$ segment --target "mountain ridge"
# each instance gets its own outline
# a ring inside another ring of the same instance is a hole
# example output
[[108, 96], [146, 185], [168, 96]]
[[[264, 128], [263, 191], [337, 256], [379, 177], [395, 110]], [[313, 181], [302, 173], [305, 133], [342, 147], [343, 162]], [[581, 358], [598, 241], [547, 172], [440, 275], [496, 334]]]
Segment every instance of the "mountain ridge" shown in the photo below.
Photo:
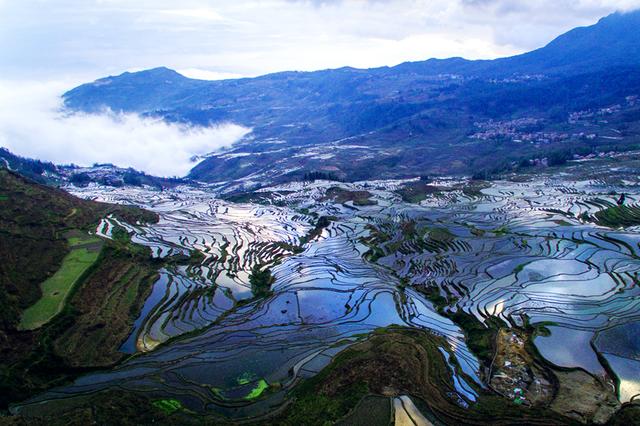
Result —
[[[640, 93], [640, 83], [635, 76], [640, 63], [640, 31], [640, 11], [611, 14], [593, 25], [574, 29], [558, 37], [542, 48], [521, 55], [493, 60], [469, 61], [463, 58], [433, 59], [365, 70], [347, 67], [309, 72], [286, 71], [252, 78], [212, 81], [190, 79], [164, 67], [102, 79], [74, 88], [63, 96], [69, 110], [96, 112], [106, 107], [116, 111], [132, 112], [160, 117], [168, 121], [203, 126], [224, 122], [234, 122], [253, 129], [252, 134], [236, 146], [235, 151], [243, 153], [243, 159], [211, 157], [196, 166], [189, 177], [209, 181], [223, 181], [261, 174], [262, 178], [288, 180], [316, 171], [333, 173], [344, 179], [411, 176], [437, 173], [474, 173], [490, 161], [490, 154], [479, 140], [469, 139], [477, 134], [477, 123], [523, 119], [545, 121], [544, 134], [561, 131], [580, 135], [585, 129], [566, 125], [568, 115], [584, 110], [626, 104], [626, 98]], [[504, 159], [519, 162], [543, 156], [552, 148], [541, 136], [543, 152], [523, 145], [512, 146], [505, 150]], [[340, 152], [330, 153], [334, 145], [345, 145], [348, 139], [369, 149], [361, 153], [341, 147]], [[286, 141], [287, 151], [280, 156], [271, 154], [275, 147], [271, 141]], [[312, 146], [325, 151], [323, 161], [309, 150]], [[458, 148], [471, 145], [469, 152], [460, 155]], [[562, 149], [573, 149], [582, 146], [576, 142]]]
[[[640, 63], [640, 59], [633, 53], [640, 52], [640, 33], [631, 31], [640, 25], [640, 9], [634, 11], [624, 12], [616, 12], [600, 19], [597, 23], [589, 26], [577, 27], [560, 35], [542, 47], [514, 56], [489, 59], [470, 60], [462, 57], [438, 58], [431, 58], [420, 61], [407, 61], [394, 66], [387, 66], [367, 68], [359, 68], [348, 66], [310, 71], [282, 71], [260, 75], [255, 77], [246, 77], [234, 79], [216, 80], [202, 80], [187, 77], [172, 69], [162, 66], [135, 72], [125, 72], [116, 76], [110, 76], [99, 79], [94, 82], [81, 85], [65, 93], [63, 97], [67, 106], [74, 108], [74, 91], [84, 86], [99, 86], [105, 82], [120, 78], [129, 80], [134, 79], [139, 79], [143, 81], [148, 78], [171, 78], [170, 83], [197, 82], [207, 82], [213, 85], [225, 82], [239, 82], [253, 80], [288, 77], [292, 76], [319, 73], [344, 72], [362, 72], [383, 73], [387, 71], [400, 70], [415, 71], [416, 68], [427, 68], [422, 72], [437, 73], [452, 71], [466, 73], [473, 72], [466, 68], [479, 66], [481, 73], [487, 73], [494, 77], [499, 77], [509, 73], [514, 74], [513, 62], [520, 60], [530, 63], [542, 59], [539, 57], [551, 50], [555, 51], [566, 47], [567, 43], [574, 43], [581, 38], [588, 38], [593, 43], [601, 43], [603, 40], [593, 40], [594, 36], [605, 37], [608, 43], [623, 35], [632, 35], [635, 49], [631, 52], [624, 50], [624, 57], [630, 61], [625, 65], [634, 65]], [[501, 66], [506, 63], [511, 69], [507, 71], [491, 69], [491, 65], [499, 64]], [[631, 43], [625, 43], [615, 51], [618, 60], [620, 50], [626, 49]], [[587, 49], [579, 46], [579, 53], [585, 53]], [[549, 64], [545, 64], [546, 71], [549, 72]], [[483, 66], [488, 66], [489, 70], [482, 70]], [[516, 68], [516, 72], [523, 71]], [[560, 59], [553, 57], [556, 61]], [[521, 64], [514, 64], [521, 67]]]

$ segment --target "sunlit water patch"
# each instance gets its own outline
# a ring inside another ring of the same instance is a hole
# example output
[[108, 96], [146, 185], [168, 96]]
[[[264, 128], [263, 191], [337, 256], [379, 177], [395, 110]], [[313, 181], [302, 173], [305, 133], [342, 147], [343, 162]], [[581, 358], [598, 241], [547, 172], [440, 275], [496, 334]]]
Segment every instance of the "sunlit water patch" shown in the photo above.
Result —
[[[472, 403], [477, 396], [470, 383], [480, 384], [479, 363], [467, 346], [463, 332], [452, 321], [442, 316], [417, 288], [430, 286], [454, 301], [446, 309], [463, 311], [483, 321], [496, 316], [507, 325], [544, 324], [552, 334], [534, 340], [543, 356], [556, 365], [582, 368], [597, 375], [612, 369], [618, 378], [620, 400], [628, 401], [638, 393], [637, 346], [616, 336], [620, 329], [638, 321], [640, 309], [638, 237], [633, 233], [599, 227], [578, 218], [581, 213], [593, 214], [615, 198], [598, 186], [549, 180], [525, 183], [498, 182], [470, 197], [459, 191], [425, 200], [421, 205], [403, 203], [396, 192], [403, 182], [318, 183], [292, 183], [261, 190], [274, 194], [274, 201], [286, 207], [225, 203], [205, 190], [184, 188], [162, 192], [140, 189], [87, 188], [73, 190], [79, 195], [104, 201], [137, 204], [159, 213], [161, 220], [157, 225], [127, 227], [134, 241], [149, 246], [158, 257], [199, 251], [204, 259], [198, 263], [163, 270], [123, 349], [154, 350], [128, 361], [112, 371], [84, 376], [73, 384], [41, 395], [16, 409], [30, 412], [48, 401], [105, 389], [128, 389], [149, 395], [179, 399], [186, 408], [201, 411], [212, 410], [238, 417], [261, 414], [280, 404], [297, 378], [316, 375], [334, 356], [354, 341], [377, 328], [395, 324], [421, 328], [444, 337], [448, 344], [441, 352], [454, 374], [456, 391], [466, 403]], [[248, 277], [254, 265], [273, 263], [275, 258], [281, 261], [273, 267], [273, 293], [260, 301], [246, 302], [252, 295]], [[346, 190], [368, 190], [376, 203], [364, 206], [324, 200], [327, 189], [336, 186]], [[290, 250], [312, 228], [311, 217], [299, 212], [301, 208], [336, 220], [298, 253]], [[364, 242], [376, 228], [386, 236], [374, 263], [362, 258], [371, 249]], [[97, 228], [108, 238], [119, 222], [109, 218]], [[573, 351], [570, 355], [559, 350], [559, 342], [571, 342]], [[197, 332], [162, 345], [168, 338]]]
[[[194, 196], [146, 194], [141, 191], [118, 198], [113, 192], [104, 194], [97, 192], [83, 194], [111, 201], [134, 201], [159, 213], [162, 221], [155, 225], [128, 229], [139, 243], [158, 248], [157, 255], [179, 250], [197, 250], [206, 255], [202, 264], [184, 269], [163, 270], [123, 349], [154, 350], [143, 356], [133, 359], [112, 371], [82, 377], [72, 385], [52, 390], [17, 408], [26, 413], [44, 403], [68, 396], [121, 388], [180, 400], [185, 407], [199, 411], [214, 410], [232, 416], [248, 416], [262, 413], [278, 403], [298, 378], [317, 374], [339, 352], [353, 342], [378, 328], [395, 324], [422, 328], [445, 338], [449, 343], [447, 359], [459, 385], [459, 393], [471, 402], [475, 397], [467, 382], [456, 372], [460, 369], [480, 386], [478, 361], [467, 348], [462, 331], [448, 319], [441, 317], [423, 296], [409, 289], [401, 295], [397, 276], [387, 269], [365, 261], [362, 256], [366, 249], [360, 239], [368, 234], [367, 221], [355, 214], [358, 208], [331, 210], [340, 216], [299, 254], [288, 253], [272, 270], [275, 280], [270, 297], [229, 310], [229, 302], [248, 297], [241, 289], [249, 289], [247, 277], [252, 265], [274, 259], [273, 249], [257, 250], [258, 244], [276, 241], [297, 244], [300, 237], [310, 229], [307, 218], [288, 209], [250, 205], [233, 205], [199, 195]], [[162, 342], [195, 329], [201, 330], [198, 334], [158, 346]], [[252, 403], [253, 399], [266, 392], [269, 398]], [[213, 295], [200, 294], [200, 288], [213, 289]], [[368, 209], [367, 214], [378, 214], [382, 206]]]
[[291, 253], [291, 247], [297, 245], [302, 237], [311, 229], [310, 218], [287, 209], [256, 205], [227, 203], [216, 198], [214, 193], [185, 187], [170, 191], [155, 191], [136, 188], [110, 188], [90, 186], [86, 188], [73, 188], [76, 195], [105, 202], [135, 204], [158, 213], [160, 217], [159, 223], [148, 225], [129, 225], [112, 217], [102, 220], [95, 232], [109, 239], [115, 227], [121, 227], [131, 235], [132, 242], [150, 247], [153, 257], [166, 257], [176, 255], [189, 255], [192, 251], [201, 253], [203, 260], [199, 263], [165, 269], [144, 306], [144, 318], [139, 318], [129, 339], [122, 349], [128, 352], [136, 350], [148, 351], [170, 338], [207, 326], [215, 321], [238, 302], [253, 297], [249, 277], [254, 266], [271, 264], [277, 258]]
[[612, 327], [599, 332], [595, 341], [595, 345], [602, 354], [616, 375], [619, 382], [619, 395], [621, 401], [628, 401], [640, 398], [640, 321], [634, 321]]

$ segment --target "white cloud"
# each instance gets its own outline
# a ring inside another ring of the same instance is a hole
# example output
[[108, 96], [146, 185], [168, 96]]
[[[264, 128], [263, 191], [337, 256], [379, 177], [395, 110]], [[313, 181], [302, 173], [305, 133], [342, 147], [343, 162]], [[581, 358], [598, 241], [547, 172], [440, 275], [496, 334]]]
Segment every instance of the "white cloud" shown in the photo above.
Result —
[[192, 68], [185, 69], [181, 69], [175, 70], [184, 76], [190, 78], [194, 79], [207, 80], [214, 80], [235, 79], [243, 77], [243, 75], [235, 73], [224, 72], [214, 71], [204, 69]]
[[164, 14], [190, 18], [199, 20], [218, 21], [223, 21], [226, 19], [215, 10], [211, 8], [199, 8], [197, 9], [174, 9], [160, 10], [159, 12]]
[[106, 162], [125, 167], [132, 167], [158, 176], [184, 176], [195, 164], [190, 160], [193, 155], [202, 155], [231, 145], [249, 132], [247, 128], [229, 123], [215, 127], [199, 128], [167, 123], [161, 120], [141, 117], [135, 114], [116, 114], [109, 112], [101, 114], [62, 114], [59, 94], [69, 87], [63, 83], [18, 83], [11, 81], [0, 81], [0, 145], [19, 155], [60, 163], [75, 163], [81, 165]]
[[433, 57], [464, 56], [470, 58], [491, 58], [523, 52], [543, 46], [556, 36], [576, 26], [593, 24], [601, 17], [618, 10], [630, 10], [640, 7], [640, 0], [280, 0], [182, 0], [178, 8], [174, 0], [22, 0], [0, 3], [0, 74], [8, 78], [52, 78], [70, 74], [89, 74], [96, 78], [125, 70], [166, 66], [176, 69], [193, 69], [251, 76], [282, 70], [309, 70], [343, 66], [374, 67]]

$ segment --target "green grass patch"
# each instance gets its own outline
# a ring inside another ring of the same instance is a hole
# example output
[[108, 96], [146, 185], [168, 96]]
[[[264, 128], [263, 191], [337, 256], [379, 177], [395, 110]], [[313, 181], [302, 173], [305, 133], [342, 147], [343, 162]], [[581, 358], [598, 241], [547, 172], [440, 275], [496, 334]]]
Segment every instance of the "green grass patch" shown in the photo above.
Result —
[[[38, 301], [23, 312], [19, 326], [23, 330], [32, 330], [38, 328], [47, 323], [62, 310], [67, 296], [73, 287], [87, 270], [98, 258], [101, 250], [91, 250], [83, 247], [81, 248], [73, 248], [70, 253], [65, 256], [59, 269], [41, 285], [42, 296]], [[88, 235], [84, 237], [72, 237], [69, 242], [72, 247], [87, 243], [99, 243], [100, 241]]]
[[156, 400], [152, 402], [152, 405], [167, 414], [171, 414], [183, 408], [181, 402], [175, 399], [162, 399], [160, 400]]
[[249, 383], [254, 379], [254, 375], [250, 372], [246, 372], [242, 374], [236, 379], [237, 384], [242, 385], [248, 384]]
[[509, 233], [511, 231], [504, 225], [500, 227], [495, 229], [493, 232], [496, 236], [503, 236]]
[[320, 216], [317, 221], [314, 228], [308, 232], [308, 234], [304, 236], [300, 239], [299, 245], [302, 246], [322, 234], [323, 230], [327, 227], [334, 221], [337, 219], [335, 216]]
[[622, 205], [620, 206], [615, 206], [604, 209], [595, 213], [594, 218], [595, 221], [598, 225], [605, 226], [612, 228], [626, 227], [640, 225], [640, 206], [630, 206]]
[[349, 201], [352, 201], [354, 206], [365, 206], [376, 205], [377, 201], [371, 200], [372, 194], [367, 191], [350, 191], [343, 189], [339, 187], [330, 187], [326, 192], [325, 196], [322, 200], [334, 200], [335, 202], [343, 204]]
[[530, 263], [532, 262], [526, 262], [521, 264], [520, 264], [515, 267], [513, 271], [514, 274], [516, 274], [522, 271], [523, 271], [524, 267]]
[[431, 184], [427, 181], [417, 181], [415, 182], [409, 182], [396, 191], [402, 198], [404, 202], [417, 204], [431, 196], [435, 196], [441, 193], [444, 188], [441, 188]]
[[429, 238], [432, 240], [442, 242], [449, 242], [455, 239], [455, 235], [451, 233], [450, 229], [437, 227], [432, 229], [428, 230]]
[[256, 385], [251, 391], [244, 399], [248, 400], [252, 400], [257, 398], [261, 396], [263, 392], [269, 388], [269, 384], [263, 379], [260, 379], [257, 383]]
[[101, 242], [101, 241], [98, 237], [92, 236], [81, 237], [75, 236], [74, 236], [67, 238], [68, 244], [71, 248], [76, 247], [80, 245], [84, 245], [88, 244], [97, 243]]

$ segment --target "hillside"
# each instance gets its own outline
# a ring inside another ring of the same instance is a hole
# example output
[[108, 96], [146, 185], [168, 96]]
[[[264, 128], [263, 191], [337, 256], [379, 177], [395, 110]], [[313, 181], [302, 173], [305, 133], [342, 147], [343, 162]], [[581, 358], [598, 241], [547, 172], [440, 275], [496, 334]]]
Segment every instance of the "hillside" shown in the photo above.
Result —
[[[640, 65], [640, 34], [635, 30], [640, 24], [640, 11], [623, 14], [617, 13], [602, 19], [593, 26], [573, 29], [557, 38], [544, 47], [522, 55], [494, 60], [434, 59], [418, 62], [408, 62], [392, 67], [365, 69], [344, 68], [311, 72], [283, 72], [252, 78], [211, 81], [189, 79], [170, 69], [163, 67], [132, 73], [126, 72], [118, 76], [107, 77], [78, 87], [64, 94], [65, 105], [74, 110], [97, 111], [105, 107], [118, 111], [150, 112], [169, 111], [179, 108], [192, 108], [193, 117], [184, 116], [194, 121], [206, 118], [218, 120], [228, 114], [228, 118], [237, 119], [246, 114], [242, 111], [234, 112], [224, 110], [225, 105], [249, 103], [250, 99], [259, 101], [253, 112], [260, 112], [269, 105], [300, 101], [315, 103], [325, 101], [336, 103], [343, 101], [354, 102], [386, 98], [399, 90], [403, 91], [417, 84], [429, 86], [422, 78], [429, 75], [435, 82], [448, 79], [452, 73], [467, 77], [505, 79], [514, 75], [539, 73], [564, 76], [584, 74], [586, 70], [594, 72], [613, 67], [634, 67]], [[202, 117], [198, 117], [197, 111], [202, 111]], [[242, 122], [248, 126], [252, 122]]]
[[[212, 81], [192, 80], [164, 67], [106, 78], [73, 89], [63, 96], [68, 109], [95, 112], [104, 108], [159, 116], [167, 120], [205, 126], [217, 122], [230, 121], [254, 128], [252, 134], [230, 152], [212, 155], [193, 168], [189, 178], [210, 182], [244, 179], [243, 187], [299, 179], [314, 171], [346, 180], [409, 177], [427, 174], [478, 174], [484, 177], [553, 156], [563, 158], [636, 148], [638, 141], [638, 111], [633, 101], [640, 92], [640, 80], [636, 71], [640, 65], [640, 37], [634, 29], [640, 27], [640, 12], [608, 15], [593, 26], [571, 30], [542, 48], [525, 54], [491, 61], [470, 61], [459, 58], [423, 61], [365, 70], [349, 68], [311, 72], [285, 72], [236, 80]], [[618, 125], [614, 128], [596, 117], [604, 109], [607, 113]], [[587, 122], [570, 121], [571, 114], [589, 115], [596, 118]]]
[[5, 148], [0, 148], [0, 169], [3, 168], [12, 170], [40, 183], [45, 183], [48, 175], [57, 175], [58, 169], [54, 164], [34, 159], [23, 158], [14, 154]]
[[594, 25], [572, 29], [553, 40], [545, 46], [530, 52], [510, 57], [493, 60], [481, 60], [471, 61], [458, 58], [405, 63], [393, 68], [429, 75], [443, 73], [452, 73], [489, 78], [503, 78], [521, 74], [573, 75], [582, 73], [586, 70], [593, 72], [610, 68], [614, 65], [623, 67], [639, 65], [640, 50], [640, 35], [637, 31], [640, 20], [640, 11], [624, 13], [615, 13], [601, 19]]
[[[4, 406], [8, 401], [26, 397], [35, 390], [43, 389], [87, 368], [110, 364], [123, 356], [116, 351], [130, 330], [131, 318], [142, 302], [158, 267], [147, 262], [148, 256], [115, 241], [106, 243], [88, 235], [87, 231], [94, 230], [100, 220], [111, 213], [130, 223], [157, 221], [156, 215], [133, 207], [112, 205], [82, 200], [61, 190], [38, 184], [9, 170], [0, 170], [0, 313], [0, 355], [4, 361], [0, 369], [0, 405]], [[43, 294], [41, 284], [58, 272], [73, 268], [73, 258], [68, 258], [77, 248], [95, 252], [88, 269], [79, 271], [79, 277], [65, 273], [74, 279], [66, 290], [61, 310], [54, 308], [40, 316], [40, 310], [52, 309], [46, 298], [55, 297], [57, 293]], [[106, 312], [101, 304], [107, 299], [120, 300], [128, 289], [141, 295]], [[20, 321], [28, 307], [34, 317], [33, 331], [18, 331]], [[120, 282], [123, 276], [128, 274], [128, 281]]]
[[[513, 179], [490, 182], [448, 177], [406, 181], [326, 182], [280, 185], [221, 199], [219, 192], [186, 186], [173, 189], [88, 187], [72, 189], [79, 195], [156, 207], [162, 220], [156, 225], [131, 229], [133, 239], [162, 254], [196, 252], [187, 265], [145, 263], [141, 252], [132, 257], [124, 235], [106, 243], [102, 261], [71, 297], [67, 310], [35, 332], [22, 332], [2, 357], [8, 360], [1, 394], [18, 401], [10, 407], [11, 420], [47, 424], [110, 424], [125, 418], [132, 424], [368, 424], [411, 423], [410, 419], [425, 417], [434, 424], [629, 424], [638, 413], [637, 354], [638, 251], [635, 227], [640, 221], [639, 151], [516, 175]], [[129, 332], [125, 350], [141, 352], [129, 357], [114, 349]], [[154, 279], [154, 265], [161, 270], [150, 294], [146, 283]], [[88, 373], [72, 383], [63, 382], [81, 372]]]
[[[74, 89], [63, 95], [68, 109], [95, 112], [104, 108], [160, 116], [167, 120], [200, 125], [229, 121], [254, 128], [251, 137], [239, 143], [230, 155], [215, 155], [199, 164], [190, 174], [191, 178], [207, 181], [220, 181], [255, 176], [257, 181], [300, 179], [305, 173], [317, 171], [330, 173], [347, 180], [449, 173], [474, 173], [495, 163], [496, 150], [502, 166], [542, 158], [558, 150], [564, 155], [597, 153], [603, 150], [623, 150], [636, 145], [638, 113], [627, 101], [640, 93], [640, 79], [636, 71], [640, 65], [640, 34], [633, 29], [640, 27], [640, 12], [610, 15], [593, 26], [573, 29], [540, 49], [521, 55], [489, 61], [470, 61], [459, 58], [423, 61], [367, 70], [348, 68], [310, 72], [283, 72], [255, 78], [218, 81], [191, 80], [165, 67], [101, 79]], [[571, 114], [597, 111], [615, 106], [616, 119], [623, 125], [613, 129], [617, 132], [631, 131], [621, 139], [606, 126], [580, 125], [568, 121]], [[505, 131], [485, 138], [476, 135], [492, 125], [513, 130], [503, 138]], [[584, 143], [583, 136], [595, 134], [596, 139]], [[513, 120], [524, 120], [525, 127]], [[529, 143], [512, 143], [524, 139]]]

